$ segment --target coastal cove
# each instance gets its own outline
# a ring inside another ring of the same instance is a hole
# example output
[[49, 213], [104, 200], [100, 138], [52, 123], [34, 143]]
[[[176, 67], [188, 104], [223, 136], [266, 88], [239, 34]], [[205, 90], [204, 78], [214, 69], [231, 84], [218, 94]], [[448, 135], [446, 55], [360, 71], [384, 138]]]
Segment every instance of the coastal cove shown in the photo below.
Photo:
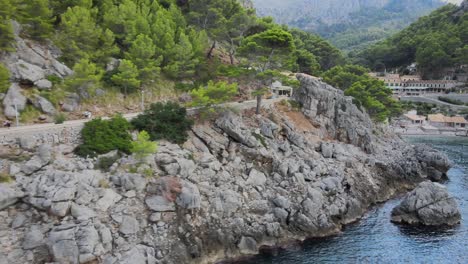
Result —
[[404, 139], [411, 144], [426, 144], [448, 155], [454, 166], [448, 173], [449, 180], [445, 183], [450, 193], [457, 201], [460, 207], [462, 215], [462, 221], [459, 226], [437, 229], [396, 225], [390, 222], [391, 210], [400, 203], [401, 197], [397, 198], [372, 208], [360, 221], [346, 226], [340, 234], [329, 238], [307, 240], [301, 245], [296, 245], [288, 248], [265, 252], [248, 260], [235, 262], [241, 264], [265, 264], [273, 263], [277, 264], [324, 263], [465, 263], [468, 258], [466, 250], [468, 246], [468, 225], [466, 221], [468, 217], [468, 139], [459, 137], [421, 136], [408, 136]]

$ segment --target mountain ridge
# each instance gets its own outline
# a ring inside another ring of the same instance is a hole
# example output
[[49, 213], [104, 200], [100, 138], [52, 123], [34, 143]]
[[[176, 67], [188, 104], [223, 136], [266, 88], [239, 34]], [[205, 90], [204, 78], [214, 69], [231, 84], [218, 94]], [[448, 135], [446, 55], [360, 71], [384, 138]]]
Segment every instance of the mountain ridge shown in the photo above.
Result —
[[407, 26], [423, 15], [427, 15], [432, 11], [448, 3], [460, 4], [462, 0], [451, 0], [447, 1], [435, 0], [418, 0], [414, 1], [402, 0], [379, 0], [375, 1], [365, 0], [333, 0], [329, 1], [307, 0], [271, 1], [263, 0], [253, 0], [257, 13], [261, 16], [273, 16], [277, 22], [285, 24], [315, 33], [329, 40], [339, 48], [346, 50], [360, 49], [370, 44], [386, 38]]

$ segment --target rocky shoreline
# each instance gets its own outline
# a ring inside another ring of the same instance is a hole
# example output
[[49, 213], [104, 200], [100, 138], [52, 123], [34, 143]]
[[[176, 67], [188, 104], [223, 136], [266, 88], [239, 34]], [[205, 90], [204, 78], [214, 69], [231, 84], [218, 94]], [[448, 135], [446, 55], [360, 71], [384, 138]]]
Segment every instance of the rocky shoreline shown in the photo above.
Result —
[[298, 111], [285, 101], [257, 116], [247, 110], [241, 113], [224, 112], [215, 122], [195, 125], [190, 134], [190, 139], [182, 146], [161, 142], [158, 153], [141, 162], [130, 156], [117, 158], [108, 171], [98, 170], [96, 160], [76, 158], [71, 152], [73, 145], [51, 145], [26, 138], [19, 139], [18, 144], [2, 147], [0, 169], [15, 178], [14, 183], [2, 183], [0, 195], [0, 263], [211, 263], [258, 253], [261, 246], [271, 246], [312, 237], [323, 237], [340, 231], [342, 226], [358, 220], [371, 206], [413, 188], [422, 181], [443, 179], [450, 165], [447, 157], [427, 147], [409, 145], [396, 136], [374, 125], [367, 114], [358, 109], [344, 93], [310, 76], [297, 75], [302, 84], [293, 97], [303, 107]]

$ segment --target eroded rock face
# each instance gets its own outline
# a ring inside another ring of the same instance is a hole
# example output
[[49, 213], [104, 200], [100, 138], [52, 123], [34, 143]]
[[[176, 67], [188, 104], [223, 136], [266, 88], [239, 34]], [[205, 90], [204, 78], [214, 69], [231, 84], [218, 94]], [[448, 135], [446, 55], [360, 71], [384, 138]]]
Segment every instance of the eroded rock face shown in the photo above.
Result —
[[[383, 131], [381, 137], [371, 135], [372, 126], [367, 115], [348, 103], [348, 99], [340, 92], [304, 76], [302, 89], [304, 112], [284, 112], [281, 107], [273, 108], [264, 116], [228, 113], [221, 115], [214, 123], [198, 124], [191, 130], [189, 140], [182, 146], [159, 141], [158, 153], [150, 156], [141, 163], [130, 156], [122, 156], [111, 167], [110, 172], [102, 172], [94, 169], [94, 160], [75, 157], [63, 146], [48, 148], [19, 140], [25, 150], [36, 153], [30, 160], [10, 163], [16, 182], [8, 188], [24, 190], [24, 194], [6, 199], [0, 217], [0, 241], [8, 241], [9, 251], [4, 254], [8, 264], [30, 263], [29, 256], [48, 262], [69, 263], [85, 263], [98, 260], [104, 263], [212, 263], [222, 259], [255, 254], [262, 245], [273, 245], [289, 239], [326, 236], [338, 232], [343, 225], [359, 219], [370, 205], [389, 199], [402, 190], [432, 178], [435, 172], [444, 175], [449, 166], [448, 160], [437, 152], [424, 148], [416, 148]], [[143, 175], [146, 170], [151, 170], [151, 176]], [[346, 124], [339, 121], [347, 118]], [[136, 169], [128, 172], [133, 165]]]
[[3, 114], [8, 118], [15, 118], [16, 116], [16, 111], [21, 112], [26, 107], [27, 99], [21, 92], [21, 88], [20, 87], [17, 83], [13, 83], [8, 90], [8, 91], [3, 100], [3, 107], [4, 109]]
[[372, 132], [373, 124], [369, 116], [352, 103], [352, 98], [344, 96], [343, 91], [336, 89], [329, 85], [320, 81], [319, 79], [303, 74], [298, 74], [297, 77], [301, 82], [301, 86], [299, 90], [295, 91], [293, 98], [303, 106], [304, 114], [315, 120], [322, 125], [322, 130], [323, 134], [327, 134], [340, 141], [352, 144], [361, 148], [367, 152], [372, 152], [374, 148], [372, 145], [373, 137]]
[[393, 209], [392, 214], [392, 222], [416, 225], [436, 226], [447, 225], [455, 225], [461, 222], [461, 215], [456, 200], [452, 197], [450, 197], [446, 187], [440, 184], [427, 181], [418, 185], [418, 187], [408, 194], [404, 198], [400, 205]]

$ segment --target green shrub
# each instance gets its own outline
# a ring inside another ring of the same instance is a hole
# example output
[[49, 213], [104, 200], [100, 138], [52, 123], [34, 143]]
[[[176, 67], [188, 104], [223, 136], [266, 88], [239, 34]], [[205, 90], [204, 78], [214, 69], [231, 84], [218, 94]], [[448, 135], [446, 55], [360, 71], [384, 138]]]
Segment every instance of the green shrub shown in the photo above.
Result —
[[46, 79], [53, 83], [54, 85], [59, 84], [63, 82], [63, 79], [55, 75], [50, 75], [46, 76]]
[[95, 119], [86, 123], [81, 133], [83, 143], [75, 149], [75, 154], [84, 157], [91, 156], [89, 157], [94, 157], [100, 154], [104, 154], [114, 150], [118, 150], [128, 154], [130, 153], [131, 143], [131, 136], [129, 133], [131, 126], [127, 120], [120, 115], [117, 115], [109, 120]]
[[142, 114], [132, 120], [132, 124], [138, 131], [147, 131], [152, 141], [165, 139], [174, 143], [181, 144], [185, 142], [188, 136], [187, 131], [193, 126], [193, 121], [187, 118], [187, 113], [185, 108], [174, 102], [169, 102], [165, 103], [157, 103], [153, 104]]
[[66, 120], [66, 115], [63, 113], [59, 113], [57, 114], [56, 114], [54, 118], [55, 118], [55, 124], [63, 124]]
[[217, 74], [220, 76], [235, 78], [243, 76], [245, 76], [256, 73], [255, 72], [255, 70], [250, 70], [246, 68], [241, 67], [232, 65], [223, 65], [218, 68]]
[[138, 135], [136, 140], [131, 143], [131, 152], [135, 154], [138, 159], [142, 159], [152, 154], [156, 153], [157, 149], [157, 143], [153, 141], [150, 140], [150, 138], [149, 134], [145, 131], [141, 131]]

